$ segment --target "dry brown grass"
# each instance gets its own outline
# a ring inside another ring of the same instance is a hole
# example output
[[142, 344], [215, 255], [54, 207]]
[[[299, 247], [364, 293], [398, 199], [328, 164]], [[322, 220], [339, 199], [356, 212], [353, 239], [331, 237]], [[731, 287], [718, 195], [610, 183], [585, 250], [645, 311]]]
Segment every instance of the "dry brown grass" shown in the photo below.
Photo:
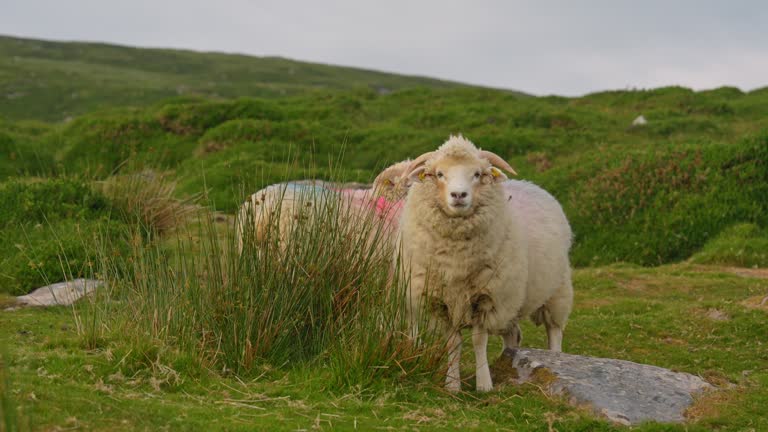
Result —
[[691, 422], [696, 422], [708, 418], [716, 418], [720, 416], [722, 412], [727, 411], [739, 401], [742, 390], [736, 389], [730, 390], [715, 390], [702, 393], [695, 397], [694, 403], [685, 411], [685, 417]]
[[761, 295], [755, 296], [748, 298], [741, 302], [742, 305], [748, 308], [752, 309], [756, 309], [768, 312], [768, 293], [765, 295]]
[[129, 217], [137, 217], [144, 226], [157, 233], [161, 234], [181, 225], [201, 209], [195, 203], [200, 197], [195, 196], [184, 199], [174, 197], [176, 183], [168, 180], [164, 175], [151, 171], [144, 171], [134, 174], [114, 176], [100, 183], [101, 189], [114, 207]]

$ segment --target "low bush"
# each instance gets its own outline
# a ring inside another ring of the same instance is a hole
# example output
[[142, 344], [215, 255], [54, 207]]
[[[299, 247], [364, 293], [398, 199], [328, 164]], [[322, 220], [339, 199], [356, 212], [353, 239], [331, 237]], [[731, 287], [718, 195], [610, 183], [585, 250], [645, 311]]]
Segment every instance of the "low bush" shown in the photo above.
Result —
[[0, 228], [24, 224], [43, 224], [67, 219], [78, 220], [99, 218], [108, 215], [110, 210], [107, 198], [102, 194], [93, 190], [90, 184], [81, 178], [52, 178], [38, 179], [18, 178], [6, 181], [0, 185]]
[[768, 152], [768, 133], [734, 144], [706, 143], [662, 149], [628, 151], [618, 148], [605, 151], [590, 161], [587, 157], [575, 159], [571, 164], [550, 170], [539, 176], [540, 182], [563, 202], [576, 236], [572, 255], [574, 264], [581, 266], [623, 261], [647, 265], [655, 265], [687, 258], [725, 228], [739, 222], [753, 223], [759, 226], [768, 226]]

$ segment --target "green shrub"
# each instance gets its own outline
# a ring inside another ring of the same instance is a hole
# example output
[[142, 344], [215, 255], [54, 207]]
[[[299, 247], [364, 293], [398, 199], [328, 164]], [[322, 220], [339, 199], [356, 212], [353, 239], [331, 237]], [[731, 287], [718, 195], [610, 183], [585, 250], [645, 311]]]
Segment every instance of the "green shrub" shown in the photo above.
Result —
[[548, 171], [540, 176], [541, 183], [563, 202], [576, 236], [572, 255], [575, 265], [603, 264], [618, 261], [626, 261], [646, 265], [655, 265], [687, 258], [723, 229], [738, 222], [748, 222], [763, 226], [768, 225], [768, 153], [768, 133], [730, 145], [716, 143], [672, 147], [662, 150], [628, 152], [620, 147], [603, 153], [591, 160], [587, 157], [578, 158], [569, 165]]
[[214, 153], [233, 146], [239, 143], [245, 144], [249, 142], [266, 140], [272, 136], [273, 122], [266, 120], [240, 119], [227, 121], [215, 127], [210, 129], [199, 139], [198, 154], [203, 155]]
[[64, 220], [49, 224], [25, 224], [0, 230], [0, 241], [4, 246], [0, 251], [0, 292], [16, 295], [25, 294], [38, 287], [72, 278], [91, 277], [93, 271], [95, 243], [104, 239], [112, 239], [115, 243], [114, 253], [123, 254], [128, 250], [119, 240], [125, 230], [125, 224], [100, 220]]
[[[177, 197], [206, 192], [219, 209], [235, 211], [234, 203], [267, 184], [317, 176], [326, 180], [333, 175], [326, 167], [332, 158], [342, 180], [369, 182], [385, 165], [435, 149], [450, 133], [462, 133], [480, 146], [514, 162], [522, 178], [539, 182], [563, 202], [577, 232], [573, 261], [583, 265], [624, 260], [651, 265], [686, 258], [724, 228], [738, 222], [760, 222], [762, 209], [764, 139], [768, 101], [764, 90], [744, 94], [730, 87], [701, 93], [678, 87], [647, 90], [602, 92], [579, 98], [528, 98], [486, 89], [413, 89], [380, 95], [365, 89], [351, 92], [321, 92], [283, 99], [222, 101], [178, 100], [148, 109], [123, 109], [89, 115], [51, 130], [40, 140], [42, 149], [60, 149], [59, 155], [66, 170], [94, 172], [104, 179], [113, 171], [132, 172], [137, 168], [174, 169], [178, 179]], [[43, 133], [34, 128], [6, 130], [19, 147], [19, 137]], [[644, 127], [630, 128], [631, 120], [643, 113], [650, 122]], [[312, 171], [297, 167], [316, 166]]]
[[156, 114], [156, 118], [165, 130], [180, 135], [198, 135], [210, 128], [234, 119], [247, 119], [278, 120], [282, 118], [282, 113], [276, 105], [265, 100], [249, 99], [241, 99], [233, 102], [210, 102], [191, 104], [173, 104], [162, 107]]
[[104, 195], [94, 191], [88, 183], [83, 180], [75, 178], [51, 178], [47, 179], [13, 179], [0, 184], [0, 228], [23, 224], [42, 224], [67, 219], [77, 220], [98, 218], [109, 214], [109, 205]]

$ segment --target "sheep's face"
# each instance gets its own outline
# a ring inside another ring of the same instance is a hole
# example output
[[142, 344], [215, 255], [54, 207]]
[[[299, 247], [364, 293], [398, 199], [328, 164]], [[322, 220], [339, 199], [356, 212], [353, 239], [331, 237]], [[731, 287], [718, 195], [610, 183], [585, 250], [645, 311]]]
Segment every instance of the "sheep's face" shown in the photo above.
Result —
[[467, 216], [474, 213], [477, 194], [480, 188], [493, 182], [497, 169], [491, 167], [488, 161], [481, 159], [468, 159], [458, 160], [451, 158], [444, 158], [428, 165], [420, 175], [422, 179], [430, 178], [434, 183], [438, 192], [438, 202], [445, 213], [450, 216], [457, 217]]
[[404, 171], [408, 166], [411, 160], [406, 160], [390, 166], [379, 174], [374, 181], [373, 188], [375, 196], [382, 197], [390, 201], [398, 201], [404, 198], [407, 193], [409, 184], [408, 179], [401, 177]]

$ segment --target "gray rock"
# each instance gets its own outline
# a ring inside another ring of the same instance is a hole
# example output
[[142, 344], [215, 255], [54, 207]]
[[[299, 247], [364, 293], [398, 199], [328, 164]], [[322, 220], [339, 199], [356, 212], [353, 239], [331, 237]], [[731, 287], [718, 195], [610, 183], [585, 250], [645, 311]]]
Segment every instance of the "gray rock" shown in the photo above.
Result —
[[594, 412], [620, 424], [633, 425], [646, 421], [669, 422], [685, 422], [684, 412], [693, 402], [693, 394], [715, 388], [699, 377], [658, 367], [621, 360], [598, 358], [534, 349], [521, 348], [513, 350], [506, 349], [493, 366], [494, 382], [498, 384], [509, 383], [518, 384], [531, 381], [540, 385], [551, 394], [564, 396], [574, 405], [591, 407]]
[[89, 294], [104, 283], [97, 280], [81, 278], [66, 282], [57, 283], [39, 288], [28, 294], [23, 296], [17, 297], [17, 304], [29, 306], [45, 306], [70, 305], [84, 296]]
[[632, 123], [632, 127], [638, 127], [647, 125], [648, 122], [643, 115], [640, 115], [634, 119]]

